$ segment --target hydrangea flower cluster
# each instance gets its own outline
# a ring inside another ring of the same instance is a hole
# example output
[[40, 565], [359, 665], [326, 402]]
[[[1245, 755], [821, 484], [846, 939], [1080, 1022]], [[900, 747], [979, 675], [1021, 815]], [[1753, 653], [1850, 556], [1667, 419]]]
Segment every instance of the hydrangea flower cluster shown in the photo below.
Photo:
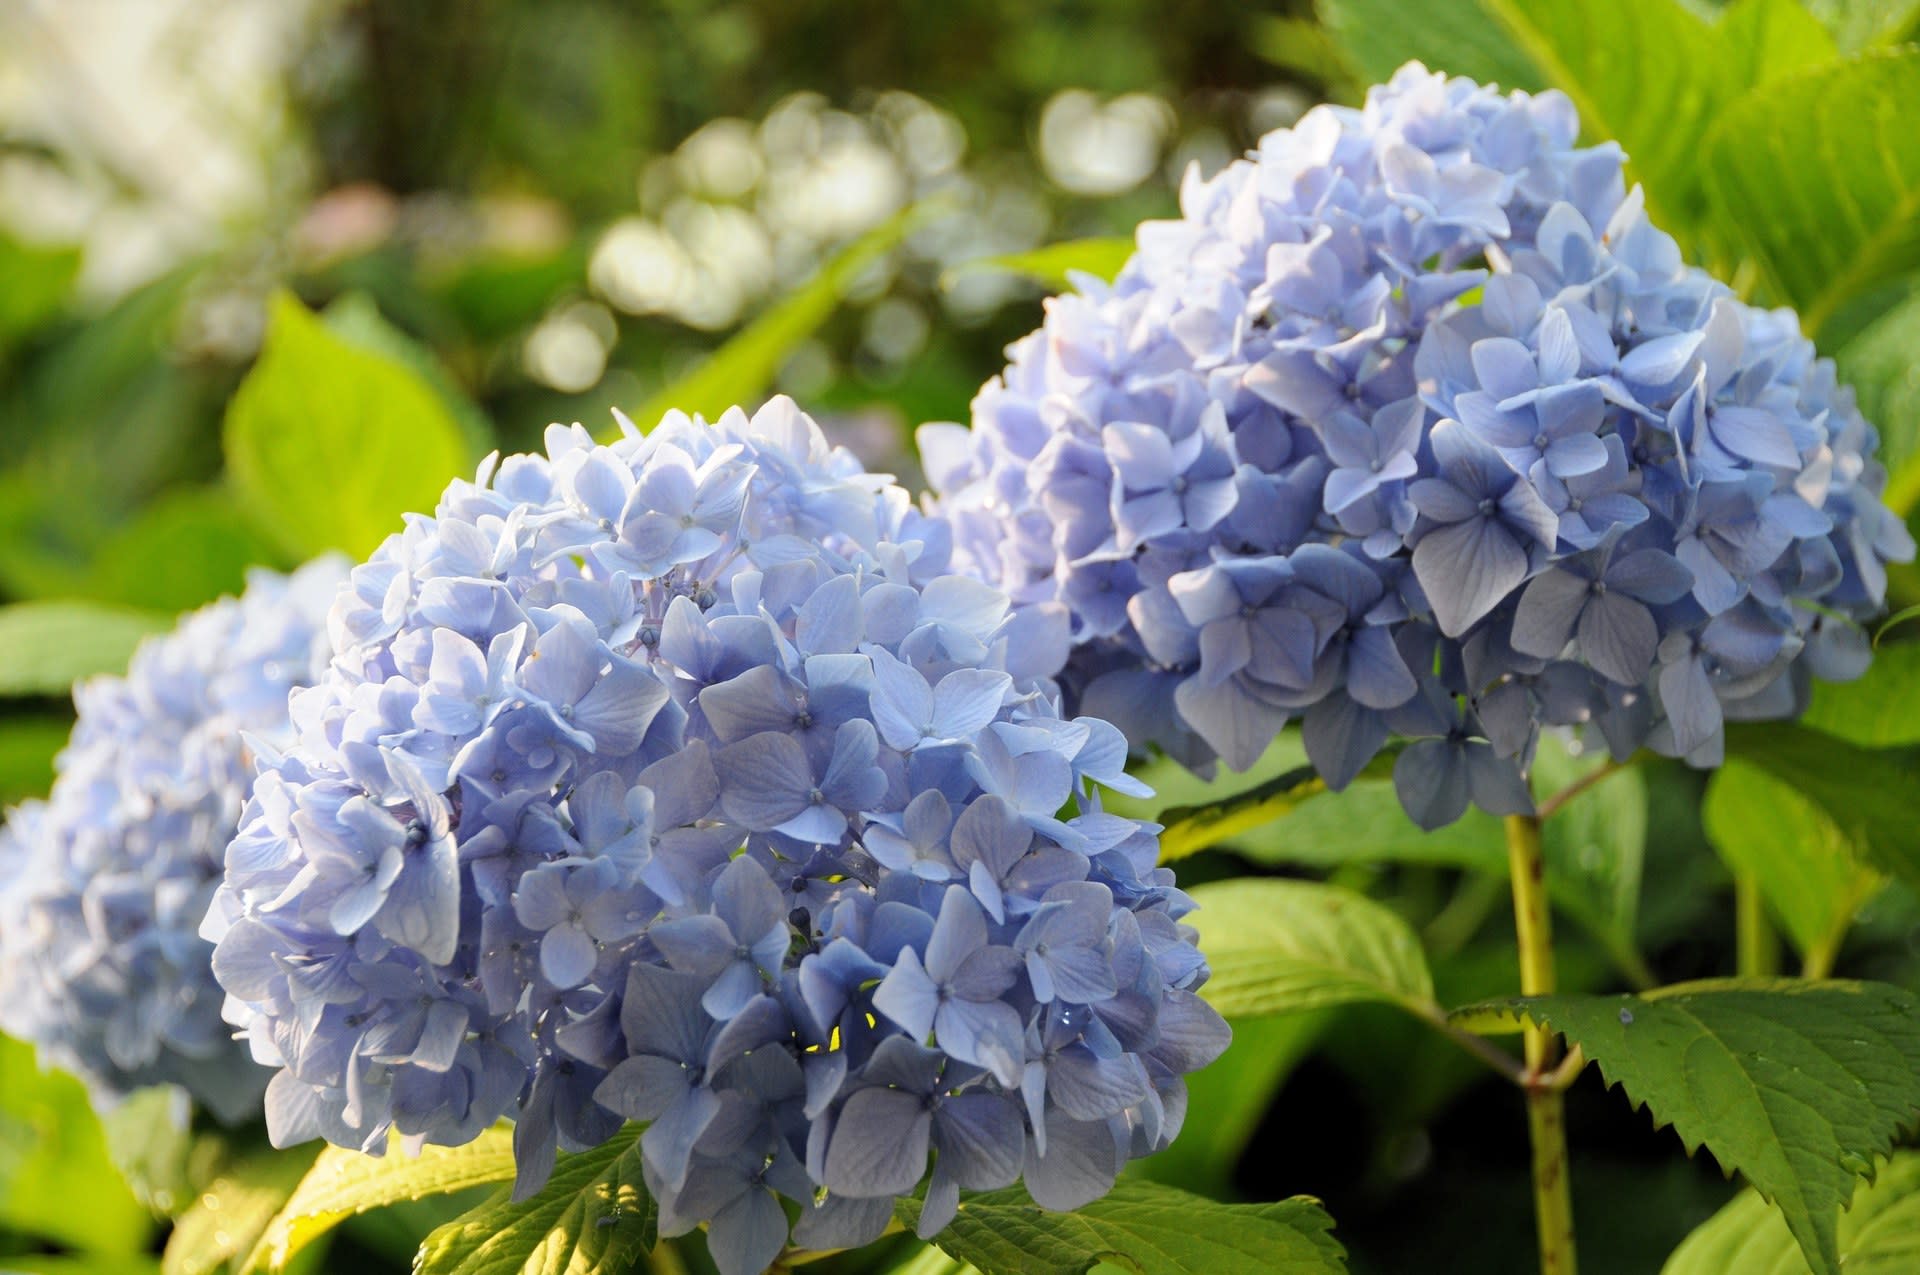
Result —
[[800, 1208], [792, 1241], [816, 1249], [869, 1243], [888, 1225], [894, 1199], [926, 1185], [925, 1232], [952, 1218], [959, 1190], [1024, 1183], [1041, 1206], [1070, 1209], [1104, 1193], [1127, 1158], [1167, 1144], [1185, 1113], [1182, 1077], [1226, 1046], [1226, 1025], [1193, 994], [1208, 972], [1179, 918], [1190, 905], [1156, 861], [1156, 828], [1103, 811], [1095, 784], [1128, 791], [1125, 738], [1104, 721], [1064, 718], [1023, 652], [1042, 646], [989, 585], [945, 573], [948, 534], [884, 477], [867, 474], [786, 399], [750, 418], [732, 411], [712, 426], [674, 413], [650, 433], [598, 447], [580, 427], [549, 429], [546, 454], [491, 460], [355, 570], [329, 621], [338, 650], [328, 677], [292, 701], [297, 741], [261, 773], [206, 926], [232, 1018], [275, 1074], [266, 1099], [270, 1133], [281, 1144], [317, 1137], [379, 1154], [390, 1142], [459, 1144], [511, 1113], [523, 1194], [546, 1179], [557, 1147], [585, 1149], [639, 1119], [644, 1173], [669, 1236], [709, 1223], [709, 1247], [725, 1275], [762, 1271], [791, 1238], [785, 1199]]
[[1912, 557], [1913, 540], [1883, 505], [1875, 434], [1788, 312], [1756, 310], [1682, 258], [1623, 184], [1617, 147], [1575, 148], [1576, 113], [1559, 93], [1505, 95], [1410, 64], [1356, 110], [1319, 107], [1210, 180], [1187, 180], [1181, 220], [1142, 226], [1135, 255], [1111, 287], [1080, 279], [975, 401], [973, 428], [926, 426], [920, 443], [963, 567], [999, 585], [1073, 647], [1062, 677], [1072, 702], [1193, 765], [1248, 766], [1295, 717], [1312, 761], [1335, 788], [1349, 782], [1393, 735], [1414, 740], [1394, 765], [1402, 802], [1424, 826], [1450, 822], [1472, 801], [1497, 814], [1531, 809], [1521, 770], [1541, 726], [1595, 725], [1620, 757], [1644, 745], [1707, 766], [1720, 760], [1726, 718], [1790, 716], [1804, 703], [1807, 677], [1857, 674], [1868, 652], [1856, 622], [1882, 606], [1886, 563]]
[[326, 663], [324, 616], [348, 566], [343, 560], [319, 559], [289, 577], [258, 570], [239, 599], [224, 599], [186, 617], [174, 631], [142, 642], [125, 676], [99, 677], [76, 686], [77, 722], [48, 800], [13, 809], [0, 836], [0, 1030], [36, 1046], [42, 1059], [80, 1075], [102, 1106], [146, 1085], [179, 1084], [217, 1117], [232, 1124], [257, 1115], [267, 1078], [221, 1020], [222, 993], [211, 974], [212, 947], [197, 935], [253, 778], [253, 755], [288, 742], [288, 691], [315, 681]]

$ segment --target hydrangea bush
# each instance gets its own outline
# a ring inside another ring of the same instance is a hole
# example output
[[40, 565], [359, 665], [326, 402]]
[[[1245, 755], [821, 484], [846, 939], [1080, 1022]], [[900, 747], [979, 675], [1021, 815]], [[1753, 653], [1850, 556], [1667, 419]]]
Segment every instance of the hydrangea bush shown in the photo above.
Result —
[[348, 564], [326, 557], [288, 577], [256, 570], [241, 597], [213, 603], [138, 647], [126, 676], [101, 676], [75, 688], [78, 719], [49, 798], [11, 811], [0, 834], [0, 1030], [36, 1046], [42, 1059], [83, 1077], [100, 1106], [110, 1105], [142, 1085], [177, 1084], [217, 1117], [232, 1124], [257, 1116], [267, 1078], [221, 1021], [222, 992], [212, 976], [212, 947], [197, 934], [222, 872], [226, 847], [252, 784], [254, 760], [289, 742], [288, 691], [316, 680], [326, 662], [324, 615]]
[[945, 1227], [962, 1189], [1024, 1185], [1041, 1206], [1067, 1210], [1104, 1194], [1127, 1159], [1167, 1145], [1184, 1116], [1183, 1077], [1226, 1047], [1226, 1024], [1194, 994], [1208, 972], [1180, 918], [1191, 906], [1156, 860], [1156, 827], [1102, 811], [1100, 786], [1134, 792], [1121, 733], [1095, 718], [1067, 718], [1025, 652], [1039, 647], [996, 589], [945, 571], [948, 533], [886, 478], [866, 473], [787, 400], [748, 417], [733, 411], [712, 425], [681, 416], [599, 447], [579, 427], [550, 429], [545, 454], [492, 459], [355, 570], [328, 620], [336, 654], [325, 678], [293, 697], [294, 741], [264, 763], [205, 927], [232, 1020], [273, 1075], [265, 1111], [276, 1144], [319, 1138], [378, 1154], [390, 1143], [460, 1145], [510, 1114], [522, 1195], [542, 1185], [559, 1149], [584, 1150], [641, 1119], [645, 1177], [669, 1236], [707, 1222], [713, 1258], [727, 1275], [762, 1271], [790, 1239], [782, 1197], [802, 1207], [793, 1240], [812, 1249], [865, 1244], [889, 1225], [894, 1199], [925, 1187], [922, 1234]]
[[1193, 765], [1250, 766], [1291, 719], [1328, 784], [1342, 788], [1395, 736], [1413, 740], [1394, 764], [1403, 804], [1426, 827], [1451, 822], [1472, 802], [1499, 815], [1531, 810], [1521, 771], [1542, 726], [1593, 726], [1619, 759], [1643, 747], [1709, 767], [1720, 762], [1726, 719], [1792, 717], [1805, 705], [1809, 678], [1857, 676], [1869, 655], [1859, 622], [1883, 608], [1887, 563], [1911, 560], [1914, 541], [1883, 503], [1875, 433], [1788, 311], [1758, 310], [1691, 266], [1623, 184], [1618, 146], [1577, 147], [1578, 118], [1563, 94], [1502, 93], [1410, 64], [1356, 110], [1321, 106], [1209, 180], [1188, 175], [1180, 220], [1142, 226], [1136, 253], [1111, 287], [1083, 278], [975, 401], [973, 428], [925, 426], [920, 440], [962, 563], [1068, 641], [1066, 700]]

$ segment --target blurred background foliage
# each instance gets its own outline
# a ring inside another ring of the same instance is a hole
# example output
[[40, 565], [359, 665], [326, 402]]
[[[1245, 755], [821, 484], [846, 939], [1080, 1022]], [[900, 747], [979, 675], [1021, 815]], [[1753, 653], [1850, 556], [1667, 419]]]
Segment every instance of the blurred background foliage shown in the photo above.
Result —
[[[911, 426], [957, 418], [1067, 266], [1116, 267], [1112, 237], [1173, 210], [1181, 171], [1211, 170], [1319, 100], [1350, 101], [1408, 57], [1511, 86], [1570, 88], [1590, 125], [1626, 144], [1665, 224], [1752, 296], [1803, 307], [1885, 431], [1901, 509], [1920, 496], [1917, 272], [1920, 158], [1895, 181], [1892, 233], [1844, 295], [1773, 263], [1799, 257], [1714, 211], [1744, 176], [1702, 160], [1701, 139], [1757, 83], [1912, 36], [1916, 5], [1744, 0], [1730, 12], [1667, 0], [1546, 7], [1530, 43], [1512, 40], [1514, 0], [1330, 0], [1311, 6], [904, 0], [463, 0], [16, 0], [0, 5], [0, 757], [0, 799], [43, 792], [71, 721], [66, 682], [118, 666], [138, 636], [238, 585], [248, 564], [287, 566], [330, 544], [361, 553], [489, 450], [533, 448], [550, 420], [609, 429], [614, 406], [649, 424], [668, 404], [709, 411], [790, 391], [871, 464], [915, 483]], [[1225, 1198], [1323, 1197], [1359, 1272], [1528, 1269], [1532, 1254], [1519, 1100], [1441, 1038], [1381, 1005], [1237, 1022], [1238, 1046], [1197, 1080], [1185, 1137], [1137, 1171]], [[1705, 776], [1655, 764], [1598, 783], [1551, 826], [1566, 988], [1601, 991], [1726, 972], [1733, 964], [1729, 866], [1768, 879], [1780, 961], [1920, 987], [1920, 909], [1910, 888], [1857, 868], [1830, 813], [1751, 767]], [[1183, 884], [1248, 873], [1307, 874], [1366, 891], [1422, 936], [1444, 1004], [1506, 993], [1516, 984], [1499, 827], [1481, 816], [1428, 836], [1410, 827], [1384, 784], [1371, 780], [1183, 864]], [[156, 1192], [215, 1190], [186, 1135], [155, 1144], [165, 1113], [125, 1112], [101, 1132], [75, 1086], [0, 1047], [0, 1267], [129, 1271], [157, 1262]], [[1589, 1076], [1570, 1095], [1579, 1227], [1589, 1271], [1649, 1271], [1734, 1189]], [[1864, 746], [1920, 742], [1920, 647], [1891, 643], [1870, 686], [1821, 693], [1815, 723]], [[425, 1229], [455, 1210], [443, 1200], [354, 1220], [336, 1238], [329, 1266], [402, 1270]], [[1158, 765], [1150, 811], [1198, 799], [1201, 781]], [[1548, 751], [1540, 791], [1562, 788], [1593, 762]], [[1563, 7], [1612, 26], [1555, 30]], [[1894, 580], [1895, 607], [1920, 600], [1912, 574]], [[1298, 760], [1283, 739], [1259, 773]], [[136, 1164], [132, 1195], [107, 1163]]]

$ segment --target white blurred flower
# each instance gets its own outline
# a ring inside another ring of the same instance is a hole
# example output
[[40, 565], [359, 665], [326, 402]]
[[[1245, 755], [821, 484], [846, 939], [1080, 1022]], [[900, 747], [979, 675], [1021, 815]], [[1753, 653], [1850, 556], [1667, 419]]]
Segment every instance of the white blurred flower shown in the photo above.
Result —
[[1136, 188], [1152, 174], [1175, 118], [1169, 104], [1155, 96], [1137, 93], [1122, 95], [1105, 104], [1087, 90], [1069, 89], [1056, 94], [1042, 110], [1039, 137], [1040, 158], [1049, 176], [1062, 187], [1077, 194], [1108, 196]]

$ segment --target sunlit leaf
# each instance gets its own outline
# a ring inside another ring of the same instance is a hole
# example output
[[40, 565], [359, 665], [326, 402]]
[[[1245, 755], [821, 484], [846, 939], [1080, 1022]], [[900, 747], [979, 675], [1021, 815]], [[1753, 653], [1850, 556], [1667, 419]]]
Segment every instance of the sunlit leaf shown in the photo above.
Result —
[[0, 695], [64, 694], [76, 680], [102, 673], [122, 672], [140, 639], [171, 627], [173, 617], [124, 607], [77, 601], [22, 602], [0, 608]]
[[[1338, 1275], [1346, 1270], [1343, 1251], [1331, 1233], [1332, 1221], [1316, 1201], [1302, 1197], [1265, 1204], [1223, 1204], [1160, 1184], [1123, 1180], [1106, 1196], [1072, 1213], [1049, 1213], [1033, 1205], [1021, 1187], [964, 1198], [953, 1222], [934, 1239], [942, 1250], [990, 1275], [1082, 1275], [1102, 1259], [1147, 1275], [1212, 1275], [1255, 1270], [1271, 1275]], [[918, 1222], [919, 1201], [900, 1200], [895, 1211], [908, 1227]]]
[[1704, 169], [1721, 225], [1749, 250], [1780, 299], [1797, 307], [1807, 331], [1815, 333], [1836, 308], [1857, 293], [1920, 266], [1920, 129], [1913, 128], [1912, 104], [1920, 98], [1920, 49], [1865, 55], [1769, 85], [1748, 94], [1722, 114], [1704, 151], [1685, 158]]
[[629, 1125], [604, 1145], [587, 1152], [561, 1156], [548, 1184], [537, 1194], [516, 1204], [505, 1190], [462, 1217], [433, 1231], [422, 1245], [413, 1265], [417, 1275], [616, 1275], [631, 1270], [657, 1242], [657, 1210], [643, 1182], [637, 1127]]
[[1920, 500], [1920, 359], [1914, 356], [1920, 348], [1920, 290], [1887, 311], [1849, 340], [1835, 355], [1842, 380], [1854, 387], [1861, 411], [1880, 430], [1879, 458], [1889, 474], [1884, 498], [1888, 506], [1904, 518]]
[[223, 1168], [215, 1178], [203, 1186], [190, 1206], [176, 1219], [161, 1262], [162, 1275], [210, 1275], [225, 1270], [233, 1260], [249, 1253], [310, 1169], [317, 1151], [310, 1146], [255, 1153]]
[[1049, 292], [1061, 292], [1072, 288], [1074, 274], [1086, 274], [1110, 283], [1133, 254], [1135, 245], [1132, 236], [1113, 236], [1059, 242], [1025, 252], [980, 258], [960, 264], [949, 271], [949, 278], [964, 272], [991, 270], [1015, 274], [1042, 286]]
[[394, 1144], [381, 1158], [335, 1147], [325, 1148], [284, 1205], [265, 1228], [246, 1261], [246, 1270], [282, 1270], [306, 1246], [351, 1216], [391, 1204], [507, 1181], [514, 1175], [511, 1129], [498, 1125], [462, 1147], [426, 1147], [415, 1157]]
[[448, 482], [469, 470], [460, 431], [438, 395], [406, 365], [342, 340], [288, 294], [275, 296], [263, 353], [229, 404], [225, 433], [228, 472], [244, 508], [287, 551], [300, 559], [334, 547], [362, 557], [402, 526], [403, 513], [431, 511]]
[[[1846, 1275], [1909, 1275], [1920, 1268], [1920, 1153], [1901, 1151], [1879, 1169], [1874, 1181], [1858, 1188], [1850, 1207], [1841, 1214], [1837, 1233], [1838, 1250]], [[1662, 1268], [1661, 1275], [1811, 1275], [1810, 1268], [1780, 1213], [1749, 1188], [1689, 1235]]]
[[1872, 664], [1863, 677], [1849, 682], [1814, 682], [1811, 704], [1802, 720], [1806, 725], [1858, 745], [1871, 747], [1920, 743], [1920, 642], [1885, 643], [1876, 653]]
[[60, 1247], [131, 1262], [144, 1249], [154, 1224], [150, 1212], [134, 1198], [109, 1160], [102, 1129], [79, 1082], [65, 1073], [40, 1070], [28, 1046], [0, 1036], [0, 1229], [55, 1242]]
[[1420, 1011], [1433, 1002], [1432, 980], [1417, 937], [1402, 919], [1383, 906], [1349, 889], [1317, 882], [1273, 879], [1241, 879], [1197, 885], [1191, 892], [1199, 908], [1188, 920], [1199, 929], [1201, 947], [1213, 971], [1201, 994], [1225, 1016], [1289, 1013], [1351, 1002], [1380, 1001]]

